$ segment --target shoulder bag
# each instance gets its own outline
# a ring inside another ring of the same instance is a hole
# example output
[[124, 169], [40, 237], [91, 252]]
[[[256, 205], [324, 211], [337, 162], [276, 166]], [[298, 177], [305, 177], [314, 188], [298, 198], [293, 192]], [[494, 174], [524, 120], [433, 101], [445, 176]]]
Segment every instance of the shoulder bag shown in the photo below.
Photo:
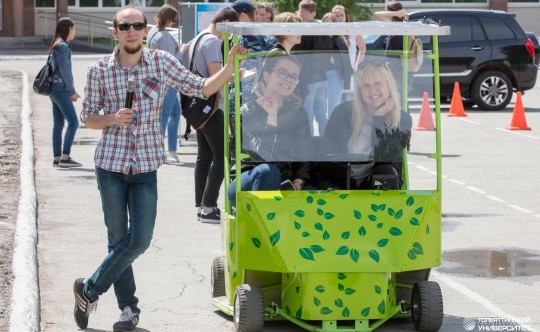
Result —
[[34, 79], [33, 88], [34, 92], [41, 95], [48, 96], [50, 92], [52, 84], [54, 72], [52, 68], [51, 58], [52, 52], [50, 50], [46, 63], [38, 73]]

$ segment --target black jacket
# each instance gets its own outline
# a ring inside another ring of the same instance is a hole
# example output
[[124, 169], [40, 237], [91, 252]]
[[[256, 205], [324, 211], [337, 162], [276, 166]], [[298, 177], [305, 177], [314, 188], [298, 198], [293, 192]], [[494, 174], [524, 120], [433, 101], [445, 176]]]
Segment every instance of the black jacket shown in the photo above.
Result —
[[[372, 136], [373, 160], [375, 161], [375, 165], [387, 163], [394, 165], [401, 179], [401, 169], [402, 151], [408, 144], [410, 140], [412, 124], [412, 119], [408, 113], [402, 112], [399, 127], [395, 130], [390, 131], [386, 128], [383, 116], [374, 116]], [[353, 129], [352, 124], [352, 115], [353, 101], [348, 101], [337, 106], [328, 122], [322, 141], [324, 153], [331, 153], [336, 154], [347, 153], [347, 147], [348, 141], [352, 134]], [[343, 162], [322, 162], [317, 164], [313, 171], [317, 187], [321, 189], [334, 188], [346, 188], [346, 175], [347, 163]]]

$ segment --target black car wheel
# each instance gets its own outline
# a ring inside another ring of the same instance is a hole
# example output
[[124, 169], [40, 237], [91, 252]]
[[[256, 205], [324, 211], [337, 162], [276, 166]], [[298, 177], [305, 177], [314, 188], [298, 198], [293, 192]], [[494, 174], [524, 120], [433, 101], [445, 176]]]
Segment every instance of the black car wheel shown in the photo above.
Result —
[[211, 290], [213, 298], [217, 297], [226, 296], [225, 281], [225, 258], [222, 256], [218, 256], [213, 259], [211, 270]]
[[442, 293], [438, 283], [431, 281], [420, 281], [415, 283], [412, 291], [411, 304], [411, 310], [413, 323], [417, 331], [438, 331], [442, 325], [443, 319], [444, 318]]
[[262, 331], [264, 324], [264, 303], [262, 291], [258, 286], [246, 284], [242, 284], [237, 287], [234, 300], [233, 319], [236, 332], [258, 332]]
[[477, 104], [480, 109], [490, 111], [500, 110], [505, 108], [511, 100], [513, 92], [512, 84], [507, 75], [499, 71], [488, 71], [479, 75], [475, 80], [473, 84], [473, 101]]

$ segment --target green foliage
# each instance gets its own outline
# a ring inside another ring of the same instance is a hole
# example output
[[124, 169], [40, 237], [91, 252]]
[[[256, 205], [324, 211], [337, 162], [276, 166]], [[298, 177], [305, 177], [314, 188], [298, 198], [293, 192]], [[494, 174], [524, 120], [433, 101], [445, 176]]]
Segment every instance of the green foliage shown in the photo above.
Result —
[[[316, 0], [317, 6], [317, 13], [316, 18], [321, 19], [324, 14], [331, 11], [332, 7], [337, 4], [343, 5], [347, 10], [350, 21], [364, 21], [372, 19], [372, 14], [370, 8], [365, 4], [367, 4], [366, 0]], [[273, 2], [276, 13], [287, 12], [297, 12], [300, 0], [274, 0]], [[378, 2], [384, 3], [384, 1], [382, 0]]]

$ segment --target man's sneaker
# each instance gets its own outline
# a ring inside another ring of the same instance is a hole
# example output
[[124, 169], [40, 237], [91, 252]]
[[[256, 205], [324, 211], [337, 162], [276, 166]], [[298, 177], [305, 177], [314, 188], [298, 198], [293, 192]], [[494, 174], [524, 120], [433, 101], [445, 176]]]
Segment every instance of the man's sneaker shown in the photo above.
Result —
[[66, 159], [60, 159], [59, 163], [59, 167], [63, 168], [80, 167], [82, 166], [82, 164], [77, 162], [70, 157]]
[[201, 215], [202, 212], [204, 208], [203, 206], [199, 206], [198, 208], [197, 206], [197, 220], [200, 221]]
[[53, 160], [53, 167], [59, 167], [59, 160]]
[[139, 321], [139, 314], [137, 313], [133, 313], [130, 307], [126, 306], [123, 310], [118, 321], [113, 325], [113, 331], [115, 332], [132, 331], [134, 327], [136, 327]]
[[220, 212], [219, 208], [215, 207], [205, 207], [201, 212], [200, 218], [199, 220], [204, 223], [220, 224]]
[[81, 329], [86, 329], [88, 325], [88, 318], [90, 313], [96, 309], [98, 301], [91, 302], [84, 293], [84, 278], [79, 278], [75, 280], [73, 285], [73, 289], [75, 300], [74, 312], [74, 316], [77, 326]]

